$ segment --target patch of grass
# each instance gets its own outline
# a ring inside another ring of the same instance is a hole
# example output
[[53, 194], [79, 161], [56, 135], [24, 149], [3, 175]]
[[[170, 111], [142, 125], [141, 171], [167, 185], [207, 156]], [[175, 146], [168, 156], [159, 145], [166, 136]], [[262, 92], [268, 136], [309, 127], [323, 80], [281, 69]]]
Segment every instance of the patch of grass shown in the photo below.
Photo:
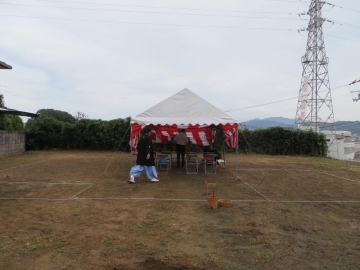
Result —
[[264, 262], [270, 262], [270, 261], [274, 260], [275, 256], [275, 254], [271, 253], [264, 253], [266, 254], [262, 254], [261, 257], [261, 261]]
[[223, 228], [218, 231], [221, 233], [226, 234], [233, 235], [237, 234], [237, 232], [230, 228]]
[[105, 242], [105, 244], [108, 249], [112, 248], [114, 244], [113, 245], [114, 236], [110, 235], [111, 236], [108, 236]]
[[30, 250], [34, 251], [38, 249], [39, 248], [40, 248], [44, 245], [42, 241], [38, 239], [34, 239], [36, 240], [30, 245]]
[[205, 252], [205, 258], [206, 262], [205, 263], [207, 268], [218, 268], [219, 266], [217, 262], [217, 258], [216, 257], [213, 253], [209, 252]]
[[126, 246], [120, 245], [114, 250], [117, 252], [125, 252], [127, 250]]
[[347, 262], [346, 265], [347, 269], [359, 269], [360, 267], [360, 263], [355, 261], [349, 261], [351, 262]]
[[63, 253], [66, 251], [63, 249], [64, 245], [64, 243], [63, 239], [59, 239], [54, 245], [52, 253], [52, 255]]
[[138, 242], [135, 244], [137, 248], [146, 248], [147, 246], [145, 242], [141, 241], [142, 242]]
[[246, 269], [244, 268], [240, 268], [242, 267], [238, 264], [240, 263], [227, 261], [225, 262], [221, 265], [221, 269], [228, 270], [233, 270]]
[[17, 248], [16, 250], [17, 254], [21, 255], [22, 256], [26, 254], [27, 252], [25, 248], [24, 249], [20, 248]]

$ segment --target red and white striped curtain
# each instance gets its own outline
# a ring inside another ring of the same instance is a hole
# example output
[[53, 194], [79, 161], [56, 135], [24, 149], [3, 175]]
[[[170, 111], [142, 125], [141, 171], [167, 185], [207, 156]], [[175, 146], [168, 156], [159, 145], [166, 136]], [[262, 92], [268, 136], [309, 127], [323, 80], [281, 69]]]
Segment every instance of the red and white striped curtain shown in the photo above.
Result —
[[178, 126], [155, 126], [152, 131], [156, 134], [155, 137], [155, 142], [160, 143], [165, 143], [169, 141], [176, 136], [181, 128], [184, 128], [186, 135], [192, 143], [202, 146], [211, 145], [214, 138], [211, 128], [207, 127], [206, 128], [202, 127], [190, 126], [183, 126], [179, 128]]
[[225, 142], [229, 147], [233, 148], [237, 148], [238, 146], [238, 124], [231, 124], [233, 125], [227, 124], [229, 125], [222, 125], [221, 127], [223, 131], [224, 135], [225, 139], [224, 137]]
[[132, 124], [131, 125], [131, 132], [129, 146], [130, 144], [131, 153], [136, 154], [137, 154], [137, 144], [140, 138], [141, 134], [142, 126], [136, 123]]
[[[190, 126], [175, 126], [152, 126], [152, 132], [151, 136], [154, 142], [159, 143], [166, 143], [172, 140], [179, 131], [179, 129], [185, 129], [186, 134], [190, 141], [194, 144], [201, 146], [207, 146], [212, 144], [214, 140], [216, 132], [216, 129], [210, 127]], [[233, 148], [237, 148], [238, 142], [238, 124], [228, 125], [220, 125], [220, 128], [223, 130], [225, 138], [225, 142], [229, 147]], [[131, 135], [129, 144], [131, 148], [131, 152], [135, 154], [137, 153], [136, 147], [141, 135], [142, 126], [134, 122], [131, 126]]]

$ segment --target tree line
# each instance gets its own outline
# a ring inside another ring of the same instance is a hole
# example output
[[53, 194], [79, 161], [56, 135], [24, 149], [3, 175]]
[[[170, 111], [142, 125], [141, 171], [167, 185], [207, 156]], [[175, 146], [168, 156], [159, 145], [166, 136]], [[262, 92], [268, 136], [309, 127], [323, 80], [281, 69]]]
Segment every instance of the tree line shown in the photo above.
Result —
[[[26, 150], [65, 149], [94, 150], [112, 150], [129, 151], [130, 129], [130, 117], [123, 119], [116, 119], [108, 121], [102, 120], [87, 119], [85, 114], [78, 112], [75, 117], [64, 111], [49, 109], [42, 109], [37, 112], [41, 116], [29, 119], [24, 126], [21, 118], [17, 116], [0, 118], [0, 129], [7, 130], [26, 131]], [[239, 130], [238, 135], [240, 153], [247, 153], [277, 155], [296, 155], [319, 156], [326, 156], [327, 150], [326, 138], [324, 134], [310, 131], [295, 130], [278, 127], [273, 127], [254, 131], [248, 130]], [[222, 132], [219, 130], [213, 146], [220, 148], [225, 151], [230, 152], [234, 150], [224, 145]], [[9, 119], [15, 119], [15, 121], [9, 121]]]
[[50, 109], [43, 109], [36, 112], [41, 115], [35, 119], [29, 119], [25, 125], [26, 137], [26, 150], [67, 149], [94, 150], [111, 150], [118, 149], [124, 151], [129, 149], [128, 144], [130, 137], [130, 118], [120, 119], [116, 119], [108, 121], [103, 120], [85, 119], [86, 115], [78, 112], [77, 117], [73, 116], [66, 112]]

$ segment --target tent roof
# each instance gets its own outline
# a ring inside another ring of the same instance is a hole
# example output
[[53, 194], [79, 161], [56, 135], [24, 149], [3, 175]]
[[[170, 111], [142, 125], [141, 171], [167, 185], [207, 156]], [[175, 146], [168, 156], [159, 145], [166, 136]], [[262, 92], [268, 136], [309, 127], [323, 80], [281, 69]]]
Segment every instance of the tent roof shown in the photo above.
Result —
[[180, 126], [195, 125], [207, 125], [215, 124], [213, 125], [226, 124], [238, 124], [237, 120], [233, 118], [208, 102], [191, 91], [186, 88], [159, 103], [133, 118], [131, 122], [140, 124], [141, 125], [176, 125]]

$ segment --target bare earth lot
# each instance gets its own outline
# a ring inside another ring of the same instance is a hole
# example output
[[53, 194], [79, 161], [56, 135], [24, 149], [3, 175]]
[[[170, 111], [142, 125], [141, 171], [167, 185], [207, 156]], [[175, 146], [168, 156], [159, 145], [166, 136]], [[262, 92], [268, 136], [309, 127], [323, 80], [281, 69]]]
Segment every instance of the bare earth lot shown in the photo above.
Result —
[[[49, 151], [45, 152], [32, 152], [0, 159], [0, 269], [32, 270], [39, 269], [107, 269], [111, 270], [128, 269], [154, 269], [158, 270], [189, 269], [360, 269], [360, 163], [337, 161], [325, 158], [239, 155], [237, 165], [235, 156], [231, 154], [226, 155], [226, 167], [219, 166], [216, 175], [204, 174], [202, 166], [198, 175], [187, 175], [183, 169], [172, 168], [168, 175], [159, 175], [160, 183], [149, 183], [144, 175], [133, 185], [127, 183], [130, 166], [129, 153]], [[219, 182], [218, 197], [233, 200], [233, 207], [212, 209], [207, 208], [205, 181]]]

